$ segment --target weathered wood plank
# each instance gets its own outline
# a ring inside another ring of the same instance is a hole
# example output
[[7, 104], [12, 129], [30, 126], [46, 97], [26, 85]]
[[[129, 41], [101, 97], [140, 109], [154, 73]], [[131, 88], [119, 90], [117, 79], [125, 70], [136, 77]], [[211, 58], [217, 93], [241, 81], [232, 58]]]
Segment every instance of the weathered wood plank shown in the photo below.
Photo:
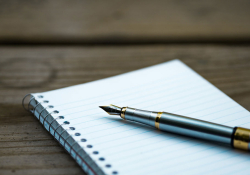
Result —
[[20, 104], [22, 97], [27, 93], [45, 91], [83, 83], [115, 75], [178, 58], [188, 65], [231, 97], [237, 99], [245, 108], [250, 109], [250, 102], [240, 99], [245, 99], [249, 98], [250, 80], [250, 46], [244, 46], [240, 47], [234, 46], [218, 46], [174, 45], [160, 45], [156, 46], [106, 47], [34, 47], [0, 47], [0, 102], [12, 104]]
[[21, 105], [7, 105], [1, 104], [0, 107], [1, 114], [0, 115], [0, 130], [2, 131], [0, 134], [0, 174], [52, 174], [84, 174], [83, 172], [73, 159], [59, 145], [53, 138], [42, 126], [35, 118], [33, 115], [24, 110]]
[[101, 47], [0, 47], [0, 138], [0, 174], [81, 174], [83, 173], [72, 158], [66, 153], [35, 118], [29, 113], [22, 109], [21, 102], [22, 97], [27, 93], [45, 91], [87, 82], [115, 75], [178, 58], [188, 65], [247, 109], [250, 110], [250, 46], [223, 46], [209, 45], [205, 46], [189, 45], [152, 45], [153, 46]]
[[147, 1], [143, 0], [137, 1], [130, 1], [126, 0], [118, 1], [113, 0], [103, 1], [56, 0], [52, 1], [43, 1], [29, 0], [23, 1], [13, 0], [3, 1], [0, 1], [0, 42], [26, 42], [37, 43], [41, 42], [50, 43], [58, 43], [62, 42], [69, 43], [91, 43], [102, 42], [106, 43], [158, 41], [214, 41], [245, 40], [249, 40], [250, 36], [250, 1], [246, 0], [240, 0], [236, 1], [232, 0], [209, 0], [191, 1], [161, 0]]

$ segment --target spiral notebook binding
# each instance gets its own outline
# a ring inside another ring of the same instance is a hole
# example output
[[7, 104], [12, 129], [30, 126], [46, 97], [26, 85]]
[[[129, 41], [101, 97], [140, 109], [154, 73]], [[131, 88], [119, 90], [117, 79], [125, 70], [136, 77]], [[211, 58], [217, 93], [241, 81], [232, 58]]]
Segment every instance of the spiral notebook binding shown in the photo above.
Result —
[[[64, 116], [58, 116], [57, 118], [53, 118], [53, 120], [49, 123], [46, 119], [52, 114], [57, 114], [59, 113], [58, 109], [51, 112], [48, 112], [45, 117], [42, 117], [42, 113], [48, 109], [49, 108], [53, 108], [55, 107], [51, 105], [47, 105], [49, 106], [44, 107], [38, 114], [37, 118], [41, 124], [45, 127], [45, 122], [47, 122], [49, 126], [48, 127], [48, 131], [53, 135], [53, 138], [59, 142], [61, 147], [63, 147], [76, 161], [78, 157], [82, 160], [82, 164], [78, 162], [81, 167], [87, 166], [92, 173], [95, 174], [97, 173], [91, 168], [93, 167], [89, 166], [94, 163], [88, 163], [79, 155], [79, 151], [81, 151], [82, 149], [81, 145], [77, 150], [73, 149], [74, 146], [80, 142], [86, 142], [87, 140], [83, 138], [78, 141], [77, 142], [75, 138], [74, 141], [71, 145], [67, 140], [69, 139], [69, 138], [73, 136], [72, 134], [70, 134], [65, 138], [62, 137], [62, 134], [69, 130], [76, 130], [76, 128], [74, 127], [69, 127], [69, 129], [62, 129], [64, 130], [60, 133], [56, 131], [64, 125], [69, 125], [70, 123], [69, 121], [65, 121], [61, 124], [59, 124], [55, 129], [52, 124], [56, 121], [62, 119], [64, 119]], [[43, 103], [50, 103], [48, 102], [50, 101], [46, 100], [39, 102], [30, 94], [26, 94], [28, 95], [25, 95], [22, 101], [23, 108], [28, 111], [34, 114], [35, 116], [35, 112], [37, 108], [37, 107]], [[28, 107], [26, 109], [25, 104], [24, 105], [25, 99], [30, 95], [30, 99], [28, 103]], [[37, 101], [36, 102], [36, 105], [35, 105], [32, 110], [30, 107], [33, 100]], [[96, 155], [100, 153], [97, 151], [94, 151], [91, 153]], [[76, 132], [74, 135], [77, 136], [80, 136], [81, 134]], [[91, 148], [94, 146], [90, 145], [87, 145], [86, 148]], [[75, 157], [73, 157], [72, 153], [72, 149], [75, 152]], [[52, 134], [51, 131], [51, 127], [54, 128], [54, 133]], [[104, 160], [105, 159], [101, 157], [97, 160], [104, 161]], [[70, 145], [69, 146], [69, 150], [66, 149], [66, 144]], [[61, 138], [62, 140], [63, 138], [64, 142], [64, 144], [60, 143]], [[39, 94], [38, 98], [43, 98], [43, 96]], [[58, 140], [57, 140], [55, 136], [57, 132], [58, 136]], [[114, 170], [112, 174], [116, 174], [118, 173]], [[111, 165], [107, 164], [106, 167], [111, 167]], [[42, 122], [41, 120], [41, 116], [43, 120]], [[85, 153], [87, 154], [86, 157], [89, 153]]]
[[35, 111], [37, 107], [41, 104], [42, 104], [42, 102], [38, 102], [37, 104], [31, 112], [34, 114]]
[[49, 103], [49, 101], [45, 100], [41, 102], [38, 102], [37, 104], [32, 111], [32, 113], [34, 113], [37, 107], [43, 103]]
[[67, 139], [71, 137], [73, 135], [69, 135], [63, 140], [65, 140], [64, 143], [63, 147], [64, 146], [65, 148], [66, 141], [68, 144]]
[[26, 94], [23, 99], [22, 101], [22, 105], [24, 109], [30, 112], [29, 108], [31, 101], [35, 98], [33, 97], [32, 96], [28, 104], [28, 110], [25, 106], [24, 103], [25, 99], [29, 96], [31, 96], [31, 94]]
[[72, 154], [71, 151], [73, 147], [76, 143], [78, 143], [76, 140], [71, 146], [70, 144], [70, 148], [69, 153]]
[[57, 128], [55, 128], [53, 136], [55, 140], [55, 135], [58, 128], [59, 128], [64, 124], [57, 126]]
[[42, 109], [39, 114], [38, 117], [39, 122], [40, 121], [41, 113], [42, 115], [43, 111], [45, 111], [47, 107], [43, 109]]
[[47, 117], [52, 114], [54, 113], [55, 114], [60, 112], [56, 110], [55, 110], [49, 113], [44, 117], [43, 122], [44, 128], [45, 126], [45, 122]]
[[36, 100], [34, 99], [36, 98], [32, 97], [29, 102], [28, 105], [28, 110], [31, 111], [32, 111], [30, 108], [30, 102], [31, 104], [32, 100]]
[[44, 117], [43, 121], [43, 125], [45, 128], [45, 122], [47, 117], [53, 113], [54, 111], [49, 113]]
[[[49, 130], [48, 128], [49, 132], [51, 132], [50, 129], [54, 121], [56, 121], [58, 119], [65, 119], [63, 118], [65, 117], [61, 116], [58, 117], [53, 119], [51, 123], [49, 125]], [[62, 118], [60, 117], [64, 117]], [[55, 128], [54, 127], [54, 129], [55, 129]]]
[[62, 134], [67, 131], [66, 129], [62, 131], [60, 135], [59, 133], [59, 136], [58, 141], [60, 142]]

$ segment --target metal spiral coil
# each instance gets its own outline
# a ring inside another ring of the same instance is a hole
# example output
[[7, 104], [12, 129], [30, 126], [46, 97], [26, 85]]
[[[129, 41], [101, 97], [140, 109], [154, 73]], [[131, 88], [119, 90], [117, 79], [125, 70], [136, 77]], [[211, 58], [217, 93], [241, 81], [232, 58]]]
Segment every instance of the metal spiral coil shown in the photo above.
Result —
[[69, 153], [71, 154], [71, 151], [73, 147], [76, 143], [78, 143], [76, 140], [70, 147]]
[[[53, 113], [60, 113], [56, 110], [55, 110], [51, 112], [46, 115], [43, 119], [43, 124], [45, 128], [45, 122], [47, 117]], [[47, 120], [47, 122], [48, 122], [48, 121]]]
[[[60, 116], [56, 118], [55, 118], [49, 123], [47, 120], [47, 119], [51, 114], [55, 113], [59, 113], [59, 111], [55, 110], [45, 115], [47, 116], [43, 117], [42, 116], [42, 113], [47, 110], [45, 109], [52, 108], [54, 107], [50, 105], [47, 105], [49, 106], [43, 108], [38, 114], [37, 120], [38, 119], [45, 128], [45, 121], [49, 124], [48, 129], [48, 130], [53, 136], [56, 141], [56, 136], [55, 138], [56, 132], [59, 136], [58, 141], [63, 148], [67, 151], [68, 151], [71, 156], [73, 157], [72, 153], [72, 149], [75, 153], [75, 155], [74, 159], [77, 159], [78, 156], [81, 160], [81, 163], [78, 164], [81, 166], [83, 166], [83, 164], [87, 165], [89, 169], [90, 170], [95, 174], [97, 173], [91, 168], [91, 164], [94, 162], [90, 163], [90, 164], [85, 161], [83, 157], [80, 156], [79, 151], [83, 149], [82, 148], [81, 146], [76, 150], [73, 149], [74, 146], [80, 142], [74, 139], [73, 145], [66, 141], [73, 135], [69, 135], [65, 138], [62, 137], [62, 134], [68, 130], [66, 129], [64, 129], [60, 134], [56, 131], [62, 126], [67, 124], [71, 124], [67, 121], [63, 121], [65, 122], [63, 124], [59, 124], [55, 129], [54, 126], [52, 124], [59, 119], [61, 119], [61, 118], [59, 118], [64, 116]], [[39, 102], [37, 101], [36, 105], [31, 110], [31, 102], [34, 100], [36, 100], [35, 97], [30, 94], [26, 94], [22, 100], [22, 105], [25, 110], [30, 112], [34, 114], [36, 110], [39, 105], [42, 105], [42, 103], [48, 103], [50, 102], [46, 100]], [[27, 106], [26, 108], [24, 103], [26, 98], [29, 97], [30, 95], [30, 98]], [[70, 148], [68, 149], [70, 150], [66, 150], [65, 146], [66, 144], [67, 142]], [[53, 135], [51, 132], [51, 127], [53, 127], [54, 131]], [[65, 140], [64, 141], [64, 143], [62, 145], [60, 142], [61, 139]], [[43, 122], [41, 122], [41, 116], [43, 119]], [[41, 97], [37, 96], [40, 98], [43, 98], [42, 94]]]
[[[25, 110], [30, 112], [29, 109], [26, 108], [24, 104], [25, 99], [29, 96], [31, 96], [31, 94], [26, 94], [22, 100], [22, 105]], [[29, 102], [30, 104], [31, 99]]]
[[67, 131], [68, 130], [64, 130], [64, 132], [63, 130], [59, 136], [58, 141], [60, 142], [61, 137], [63, 133]]
[[64, 146], [63, 144], [64, 148], [67, 141], [67, 139], [71, 137], [73, 135], [68, 135], [64, 140]]

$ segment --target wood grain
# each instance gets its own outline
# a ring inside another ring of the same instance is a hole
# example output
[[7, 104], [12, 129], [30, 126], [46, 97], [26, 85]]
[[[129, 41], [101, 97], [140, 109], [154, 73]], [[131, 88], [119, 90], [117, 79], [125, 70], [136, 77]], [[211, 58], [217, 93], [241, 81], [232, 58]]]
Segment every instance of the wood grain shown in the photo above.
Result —
[[148, 46], [138, 46], [74, 47], [0, 47], [0, 139], [0, 174], [84, 174], [75, 162], [58, 144], [32, 115], [22, 109], [21, 104], [22, 97], [27, 93], [34, 92], [46, 91], [91, 81], [119, 74], [160, 63], [177, 58], [181, 60], [240, 104], [250, 111], [250, 46], [186, 45], [150, 45]]
[[26, 0], [25, 1], [11, 0], [6, 1], [0, 0], [0, 43], [7, 43], [11, 42], [38, 43], [101, 43], [146, 42], [199, 41], [250, 41], [250, 1], [246, 0], [240, 0], [236, 1], [232, 0], [202, 0], [196, 1], [188, 0], [184, 1], [176, 0], [159, 0], [149, 1], [141, 0], [137, 1], [127, 0], [121, 0], [93, 1], [87, 0], [83, 1], [77, 0], [58, 0], [48, 1]]
[[250, 103], [241, 100], [241, 98], [247, 99], [250, 94], [250, 46], [222, 46], [210, 45], [206, 46], [190, 45], [151, 45], [149, 46], [93, 47], [0, 47], [0, 102], [11, 104], [20, 104], [22, 98], [26, 93], [35, 92], [46, 91], [83, 83], [115, 75], [157, 64], [177, 58], [181, 60], [232, 98], [239, 100], [240, 103], [248, 109], [250, 109]]
[[84, 174], [83, 172], [73, 159], [65, 152], [53, 138], [42, 126], [35, 117], [23, 109], [20, 104], [16, 105], [11, 105], [1, 104], [0, 107], [1, 114], [0, 115], [0, 128], [1, 132], [0, 137], [0, 174], [31, 174], [62, 174], [66, 175], [71, 174]]

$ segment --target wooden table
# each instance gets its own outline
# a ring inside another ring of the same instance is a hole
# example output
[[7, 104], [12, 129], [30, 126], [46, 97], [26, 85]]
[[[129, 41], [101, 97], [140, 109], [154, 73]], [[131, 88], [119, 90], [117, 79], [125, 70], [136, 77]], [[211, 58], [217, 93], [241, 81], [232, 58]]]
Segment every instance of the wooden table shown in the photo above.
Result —
[[[149, 2], [134, 2], [124, 1], [116, 2], [106, 1], [107, 4], [90, 2], [84, 4], [86, 11], [82, 12], [80, 6], [82, 2], [71, 3], [64, 1], [49, 2], [25, 1], [21, 4], [17, 1], [0, 2], [0, 44], [0, 104], [0, 174], [85, 174], [75, 162], [32, 115], [24, 110], [21, 105], [21, 100], [26, 93], [46, 91], [96, 80], [176, 59], [181, 60], [245, 108], [250, 110], [250, 39], [249, 1], [239, 1], [235, 7], [230, 0], [222, 9], [223, 1], [200, 1], [196, 4], [172, 1], [156, 1], [154, 6]], [[163, 11], [164, 4], [169, 11]], [[187, 30], [180, 30], [179, 26], [183, 28], [187, 27]], [[63, 7], [68, 7], [63, 14]], [[152, 5], [153, 12], [148, 11]], [[98, 11], [91, 12], [91, 8]], [[156, 14], [157, 9], [162, 11]], [[163, 18], [169, 15], [173, 15], [168, 18]], [[82, 22], [83, 18], [88, 20]], [[233, 13], [228, 18], [229, 13]]]

